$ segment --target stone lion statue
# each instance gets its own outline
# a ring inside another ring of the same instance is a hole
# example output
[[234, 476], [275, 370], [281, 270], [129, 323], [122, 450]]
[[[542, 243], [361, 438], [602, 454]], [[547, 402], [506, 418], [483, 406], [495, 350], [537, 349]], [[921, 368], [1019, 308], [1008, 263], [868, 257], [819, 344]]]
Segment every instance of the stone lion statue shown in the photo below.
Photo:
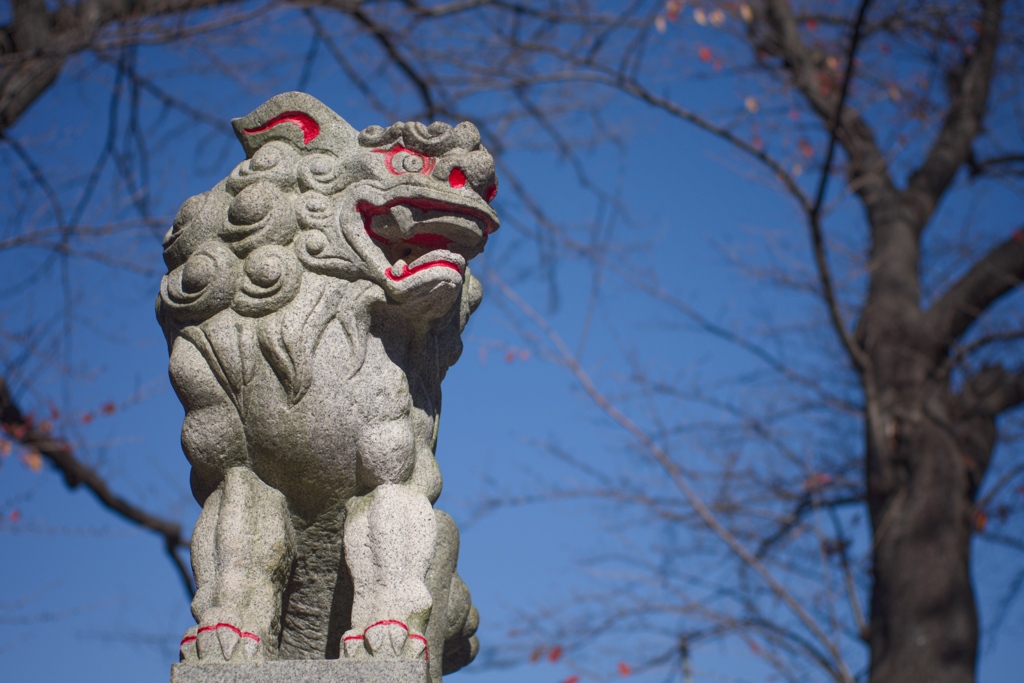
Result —
[[303, 93], [285, 93], [232, 123], [247, 156], [216, 188], [185, 201], [163, 243], [168, 273], [162, 280], [156, 312], [169, 344], [171, 382], [186, 411], [180, 440], [191, 467], [191, 488], [202, 509], [191, 542], [197, 588], [191, 611], [198, 622], [181, 640], [182, 661], [198, 663], [257, 660], [357, 658], [428, 659], [432, 681], [467, 664], [477, 653], [477, 613], [457, 572], [458, 532], [450, 516], [432, 508], [443, 484], [435, 456], [443, 377], [462, 352], [460, 334], [481, 299], [481, 286], [466, 267], [499, 225], [490, 203], [497, 189], [493, 160], [473, 125], [402, 123], [357, 131], [319, 101]]

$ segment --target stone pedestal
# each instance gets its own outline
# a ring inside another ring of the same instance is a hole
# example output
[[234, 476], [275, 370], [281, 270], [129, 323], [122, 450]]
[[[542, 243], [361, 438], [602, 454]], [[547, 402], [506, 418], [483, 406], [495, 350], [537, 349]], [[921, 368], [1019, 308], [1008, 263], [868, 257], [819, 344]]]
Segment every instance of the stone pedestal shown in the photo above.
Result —
[[392, 661], [300, 660], [281, 660], [264, 662], [221, 664], [173, 664], [171, 672], [171, 683], [429, 683], [427, 662], [421, 661], [412, 662]]

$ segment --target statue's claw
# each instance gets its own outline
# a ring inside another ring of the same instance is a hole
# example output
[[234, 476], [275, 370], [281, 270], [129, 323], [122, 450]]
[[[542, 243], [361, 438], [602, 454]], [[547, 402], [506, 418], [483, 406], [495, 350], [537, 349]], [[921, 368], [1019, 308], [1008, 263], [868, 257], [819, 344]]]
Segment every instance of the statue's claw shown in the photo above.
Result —
[[[255, 633], [243, 630], [233, 624], [222, 621], [216, 621], [211, 623], [205, 623], [188, 631], [182, 642], [182, 652], [185, 657], [185, 647], [194, 647], [196, 651], [196, 656], [201, 662], [218, 661], [231, 661], [236, 652], [240, 652], [243, 659], [255, 659], [260, 651], [260, 637]], [[185, 643], [190, 639], [192, 632], [196, 637], [189, 643]], [[240, 642], [245, 644], [239, 649]]]
[[241, 639], [241, 633], [233, 629], [225, 628], [219, 628], [216, 632], [225, 661], [230, 661]]
[[197, 643], [196, 645], [198, 626], [188, 628], [181, 641], [180, 646], [180, 662], [195, 662], [198, 658]]
[[418, 659], [422, 656], [429, 660], [427, 653], [427, 641], [425, 637], [419, 634], [413, 633], [408, 634], [408, 643], [406, 647], [406, 651], [407, 655], [411, 655], [411, 659]]
[[370, 625], [361, 633], [357, 630], [349, 630], [342, 638], [345, 653], [347, 657], [355, 657], [368, 654], [373, 656], [386, 658], [399, 657], [403, 659], [416, 659], [427, 656], [427, 642], [425, 636], [409, 629], [405, 623], [395, 620], [384, 620]]
[[242, 638], [242, 654], [244, 660], [250, 660], [254, 659], [259, 651], [260, 645], [260, 640], [253, 638]]
[[364, 633], [364, 641], [369, 652], [375, 656], [391, 654], [396, 656], [400, 655], [408, 638], [408, 629], [403, 623], [391, 620], [371, 624]]
[[222, 659], [222, 651], [215, 631], [210, 627], [201, 627], [198, 632], [196, 644], [198, 657], [200, 661], [205, 661], [218, 660]]
[[355, 657], [365, 652], [364, 637], [362, 632], [355, 630], [349, 630], [344, 635], [342, 639], [343, 648], [346, 656], [350, 658]]

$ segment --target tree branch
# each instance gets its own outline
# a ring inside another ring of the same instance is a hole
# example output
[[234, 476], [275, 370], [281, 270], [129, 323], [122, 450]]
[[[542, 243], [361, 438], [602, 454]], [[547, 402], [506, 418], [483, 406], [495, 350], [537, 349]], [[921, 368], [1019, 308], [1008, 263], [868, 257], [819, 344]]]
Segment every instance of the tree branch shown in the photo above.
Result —
[[1014, 176], [1024, 176], [1024, 154], [1007, 154], [979, 160], [972, 152], [966, 161], [971, 178], [987, 175], [995, 177]]
[[856, 53], [870, 0], [862, 0], [854, 25], [847, 54], [846, 67], [840, 94], [829, 123], [830, 137], [825, 160], [814, 203], [808, 215], [812, 246], [822, 294], [827, 306], [832, 325], [851, 361], [862, 374], [870, 367], [870, 360], [846, 325], [835, 290], [828, 258], [821, 213], [831, 172], [832, 162], [839, 135], [839, 128], [853, 75]]
[[797, 22], [788, 0], [769, 0], [763, 8], [757, 6], [755, 19], [750, 23], [749, 38], [754, 48], [781, 59], [795, 86], [823, 122], [834, 131], [848, 158], [848, 183], [862, 199], [869, 210], [896, 196], [897, 191], [888, 171], [888, 163], [877, 142], [871, 129], [857, 110], [849, 106], [844, 106], [837, 120], [839, 125], [834, 125], [834, 117], [840, 97], [833, 85], [835, 75], [830, 68], [825, 54], [808, 46], [802, 39]]
[[1000, 365], [987, 365], [966, 381], [960, 397], [973, 411], [992, 417], [1024, 403], [1024, 370], [1010, 371]]
[[385, 28], [374, 21], [362, 8], [351, 11], [352, 17], [366, 29], [380, 44], [395, 64], [409, 79], [418, 91], [424, 106], [423, 115], [429, 119], [435, 118], [438, 112], [430, 86], [424, 78], [416, 71], [405, 57], [400, 53], [398, 42]]
[[957, 70], [949, 74], [950, 104], [942, 127], [935, 139], [922, 165], [911, 174], [905, 196], [916, 213], [915, 222], [918, 231], [922, 231], [938, 203], [959, 169], [970, 159], [972, 143], [981, 129], [993, 75], [1002, 13], [1003, 0], [980, 0], [981, 14], [978, 37]]
[[960, 338], [977, 318], [994, 302], [1018, 286], [1024, 279], [1024, 226], [1013, 233], [1011, 237], [995, 247], [979, 260], [933, 304], [926, 313], [928, 323], [938, 339], [942, 340], [947, 348]]
[[194, 587], [191, 573], [178, 553], [179, 548], [189, 548], [189, 540], [183, 537], [179, 523], [152, 514], [116, 495], [97, 472], [74, 456], [72, 446], [65, 440], [55, 436], [37, 426], [29, 415], [24, 414], [15, 401], [4, 378], [0, 376], [0, 424], [5, 432], [25, 447], [36, 451], [61, 472], [69, 488], [74, 489], [83, 484], [102, 505], [129, 522], [159, 534], [164, 540], [165, 549], [175, 566], [190, 597], [194, 596]]
[[233, 3], [238, 0], [87, 0], [77, 3], [59, 3], [53, 11], [48, 10], [45, 0], [12, 0], [12, 22], [0, 28], [0, 56], [5, 57], [0, 72], [0, 133], [12, 126], [20, 117], [55, 81], [70, 55], [89, 48], [99, 31], [110, 24], [183, 13]]

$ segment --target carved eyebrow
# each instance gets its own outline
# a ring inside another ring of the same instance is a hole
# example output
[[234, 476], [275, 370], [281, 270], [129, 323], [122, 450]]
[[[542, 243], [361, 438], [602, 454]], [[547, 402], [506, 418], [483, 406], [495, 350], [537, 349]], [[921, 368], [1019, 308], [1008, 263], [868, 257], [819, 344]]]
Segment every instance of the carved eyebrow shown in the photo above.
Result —
[[258, 127], [244, 129], [243, 132], [250, 135], [265, 132], [280, 124], [287, 123], [292, 123], [299, 126], [303, 133], [303, 141], [304, 145], [308, 145], [311, 141], [317, 137], [320, 131], [320, 126], [312, 117], [304, 112], [298, 111], [286, 111], [272, 118]]

